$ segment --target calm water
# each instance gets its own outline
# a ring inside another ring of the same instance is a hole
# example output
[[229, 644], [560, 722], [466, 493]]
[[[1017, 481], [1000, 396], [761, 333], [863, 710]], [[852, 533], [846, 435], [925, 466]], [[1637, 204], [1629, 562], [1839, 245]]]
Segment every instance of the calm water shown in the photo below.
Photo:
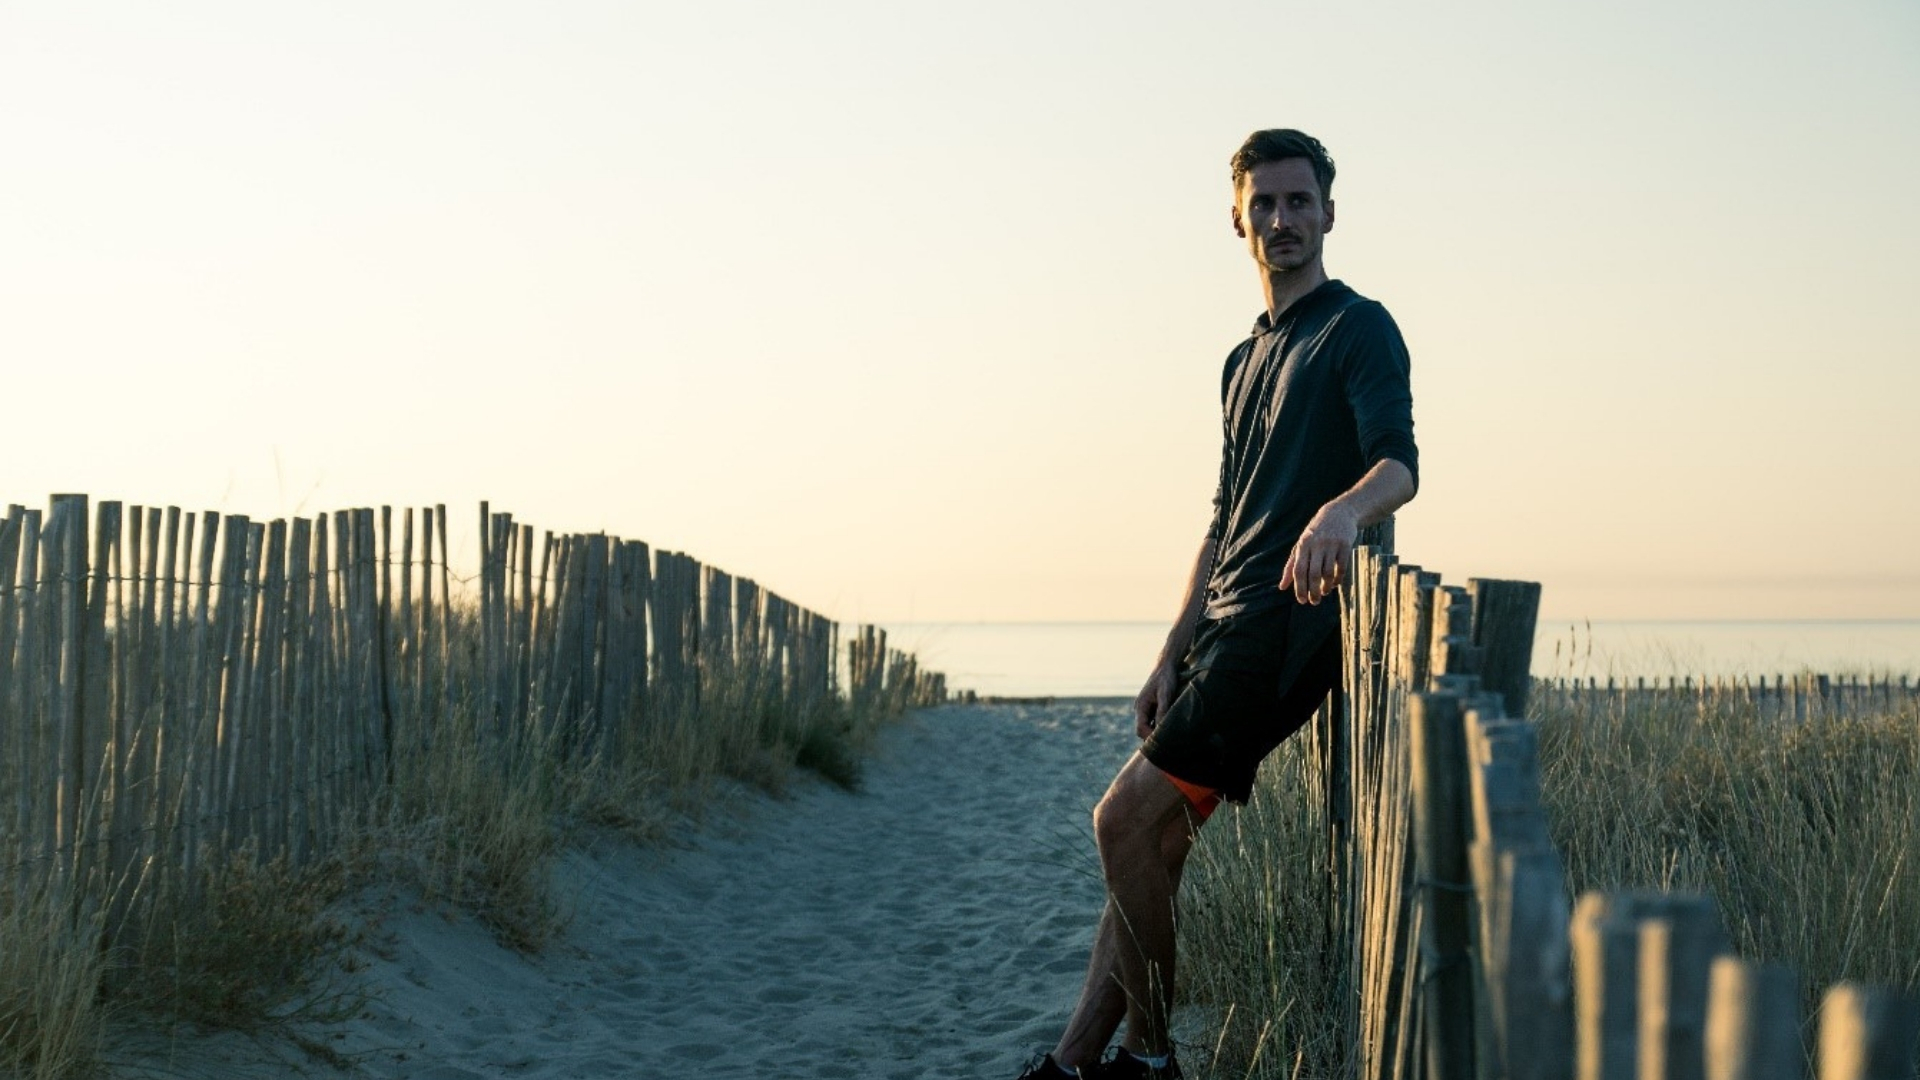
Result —
[[[1809, 670], [1839, 674], [1866, 673], [1920, 676], [1920, 620], [1903, 621], [1651, 621], [1541, 622], [1532, 663], [1536, 674], [1604, 678], [1779, 674]], [[889, 625], [890, 645], [916, 652], [924, 666], [947, 673], [949, 687], [996, 695], [1131, 696], [1136, 693], [1167, 632], [1166, 623], [902, 623]]]

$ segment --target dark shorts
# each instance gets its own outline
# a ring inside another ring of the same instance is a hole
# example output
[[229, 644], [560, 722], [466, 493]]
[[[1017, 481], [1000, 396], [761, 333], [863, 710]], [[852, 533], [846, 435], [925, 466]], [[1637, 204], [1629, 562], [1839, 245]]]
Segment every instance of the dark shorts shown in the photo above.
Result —
[[1202, 623], [1179, 671], [1179, 689], [1173, 705], [1141, 747], [1141, 754], [1164, 772], [1190, 785], [1214, 789], [1231, 802], [1247, 802], [1260, 761], [1308, 722], [1342, 678], [1338, 627], [1329, 630], [1327, 618], [1294, 618], [1295, 606], [1289, 605]]

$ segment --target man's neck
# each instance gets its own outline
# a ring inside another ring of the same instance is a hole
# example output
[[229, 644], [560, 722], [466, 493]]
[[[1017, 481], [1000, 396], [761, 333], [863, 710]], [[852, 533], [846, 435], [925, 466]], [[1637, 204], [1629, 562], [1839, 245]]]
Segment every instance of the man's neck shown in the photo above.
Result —
[[1273, 271], [1264, 276], [1263, 284], [1270, 324], [1276, 321], [1281, 314], [1295, 302], [1329, 280], [1322, 263], [1316, 261], [1312, 265], [1289, 271]]

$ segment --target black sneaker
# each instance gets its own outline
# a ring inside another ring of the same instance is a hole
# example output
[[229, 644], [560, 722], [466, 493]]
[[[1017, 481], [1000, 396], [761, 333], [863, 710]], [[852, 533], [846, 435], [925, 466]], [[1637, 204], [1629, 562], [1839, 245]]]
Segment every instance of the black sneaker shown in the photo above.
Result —
[[1156, 1069], [1122, 1049], [1115, 1048], [1099, 1064], [1080, 1070], [1081, 1080], [1184, 1080], [1177, 1059], [1170, 1058], [1165, 1068]]
[[1029, 1060], [1024, 1070], [1016, 1080], [1062, 1080], [1069, 1077], [1084, 1077], [1084, 1073], [1078, 1070], [1068, 1070], [1056, 1063], [1049, 1053], [1042, 1053]]

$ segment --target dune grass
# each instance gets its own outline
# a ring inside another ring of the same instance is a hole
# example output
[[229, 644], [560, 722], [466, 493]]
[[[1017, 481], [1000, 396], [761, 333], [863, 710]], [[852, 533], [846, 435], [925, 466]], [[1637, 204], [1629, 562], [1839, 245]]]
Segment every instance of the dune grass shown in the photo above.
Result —
[[[906, 685], [854, 704], [838, 695], [788, 701], [768, 675], [743, 667], [704, 672], [701, 703], [620, 724], [588, 744], [534, 720], [523, 733], [502, 733], [464, 699], [395, 734], [386, 778], [365, 805], [355, 806], [335, 848], [302, 864], [249, 847], [145, 869], [137, 880], [73, 890], [58, 875], [14, 874], [0, 889], [0, 1077], [63, 1080], [104, 1074], [115, 1032], [187, 1026], [282, 1036], [324, 1059], [325, 1045], [307, 1036], [314, 1026], [349, 1019], [364, 1002], [351, 979], [354, 937], [338, 903], [358, 890], [399, 888], [478, 918], [509, 948], [537, 952], [565, 927], [565, 913], [554, 892], [553, 864], [582, 827], [614, 828], [645, 842], [698, 815], [722, 782], [742, 782], [778, 794], [804, 769], [844, 788], [858, 787], [862, 758], [882, 724], [910, 706]], [[106, 912], [120, 920], [108, 933]]]
[[[1539, 711], [1544, 796], [1555, 842], [1566, 858], [1569, 890], [1646, 888], [1700, 890], [1716, 898], [1737, 953], [1799, 971], [1810, 1013], [1823, 989], [1841, 978], [1920, 991], [1920, 712], [1911, 703], [1885, 715], [1793, 725], [1764, 720], [1733, 701], [1706, 706], [1602, 703], [1545, 706]], [[1329, 939], [1326, 914], [1330, 898], [1326, 826], [1302, 740], [1294, 740], [1269, 759], [1249, 807], [1222, 815], [1202, 833], [1188, 867], [1180, 925], [1181, 998], [1205, 1012], [1208, 1043], [1186, 1048], [1190, 1076], [1241, 1079], [1346, 1076], [1353, 1052], [1336, 995], [1347, 969], [1345, 948]]]
[[1331, 889], [1326, 814], [1308, 793], [1317, 789], [1306, 741], [1296, 738], [1283, 745], [1266, 763], [1249, 803], [1238, 811], [1223, 810], [1200, 834], [1186, 870], [1179, 913], [1179, 999], [1202, 1010], [1210, 1033], [1205, 1044], [1182, 1047], [1182, 1058], [1193, 1077], [1334, 1077], [1346, 1075], [1353, 1062], [1338, 997], [1346, 962], [1346, 942], [1336, 940], [1328, 917]]
[[1552, 834], [1565, 859], [1571, 890], [1647, 888], [1697, 890], [1716, 897], [1735, 950], [1748, 959], [1786, 965], [1800, 972], [1810, 1008], [1826, 986], [1843, 979], [1910, 989], [1920, 988], [1920, 710], [1910, 703], [1884, 715], [1796, 724], [1765, 721], [1737, 703], [1620, 705], [1597, 702], [1546, 708], [1541, 717], [1542, 781]]
[[[41, 1080], [52, 1080], [86, 1074], [97, 1060], [103, 1034], [103, 1011], [99, 996], [104, 965], [98, 946], [100, 923], [98, 911], [77, 909], [72, 892], [57, 879], [44, 877], [28, 882], [16, 878], [0, 886], [0, 1020], [0, 1075]], [[8, 851], [4, 854], [16, 859], [20, 852]]]
[[145, 903], [137, 905], [138, 923], [117, 937], [101, 986], [101, 997], [121, 1022], [182, 1024], [253, 1032], [290, 1024], [348, 1019], [360, 1001], [343, 976], [349, 972], [350, 930], [329, 909], [348, 886], [347, 863], [338, 857], [299, 868], [285, 857], [263, 858], [251, 847], [209, 859], [195, 874], [176, 874]]
[[532, 953], [544, 946], [565, 922], [550, 881], [554, 860], [581, 826], [612, 827], [641, 842], [660, 839], [676, 822], [698, 817], [719, 781], [730, 779], [781, 795], [797, 770], [808, 770], [845, 789], [858, 787], [862, 758], [883, 721], [904, 712], [905, 703], [889, 700], [883, 710], [855, 710], [836, 697], [799, 705], [783, 704], [758, 677], [744, 671], [709, 681], [700, 706], [599, 746], [571, 746], [555, 731], [502, 741], [477, 721], [473, 708], [460, 707], [431, 733], [395, 755], [394, 781], [386, 790], [359, 861], [377, 866], [369, 875], [411, 885], [428, 897], [476, 915], [507, 946]]

